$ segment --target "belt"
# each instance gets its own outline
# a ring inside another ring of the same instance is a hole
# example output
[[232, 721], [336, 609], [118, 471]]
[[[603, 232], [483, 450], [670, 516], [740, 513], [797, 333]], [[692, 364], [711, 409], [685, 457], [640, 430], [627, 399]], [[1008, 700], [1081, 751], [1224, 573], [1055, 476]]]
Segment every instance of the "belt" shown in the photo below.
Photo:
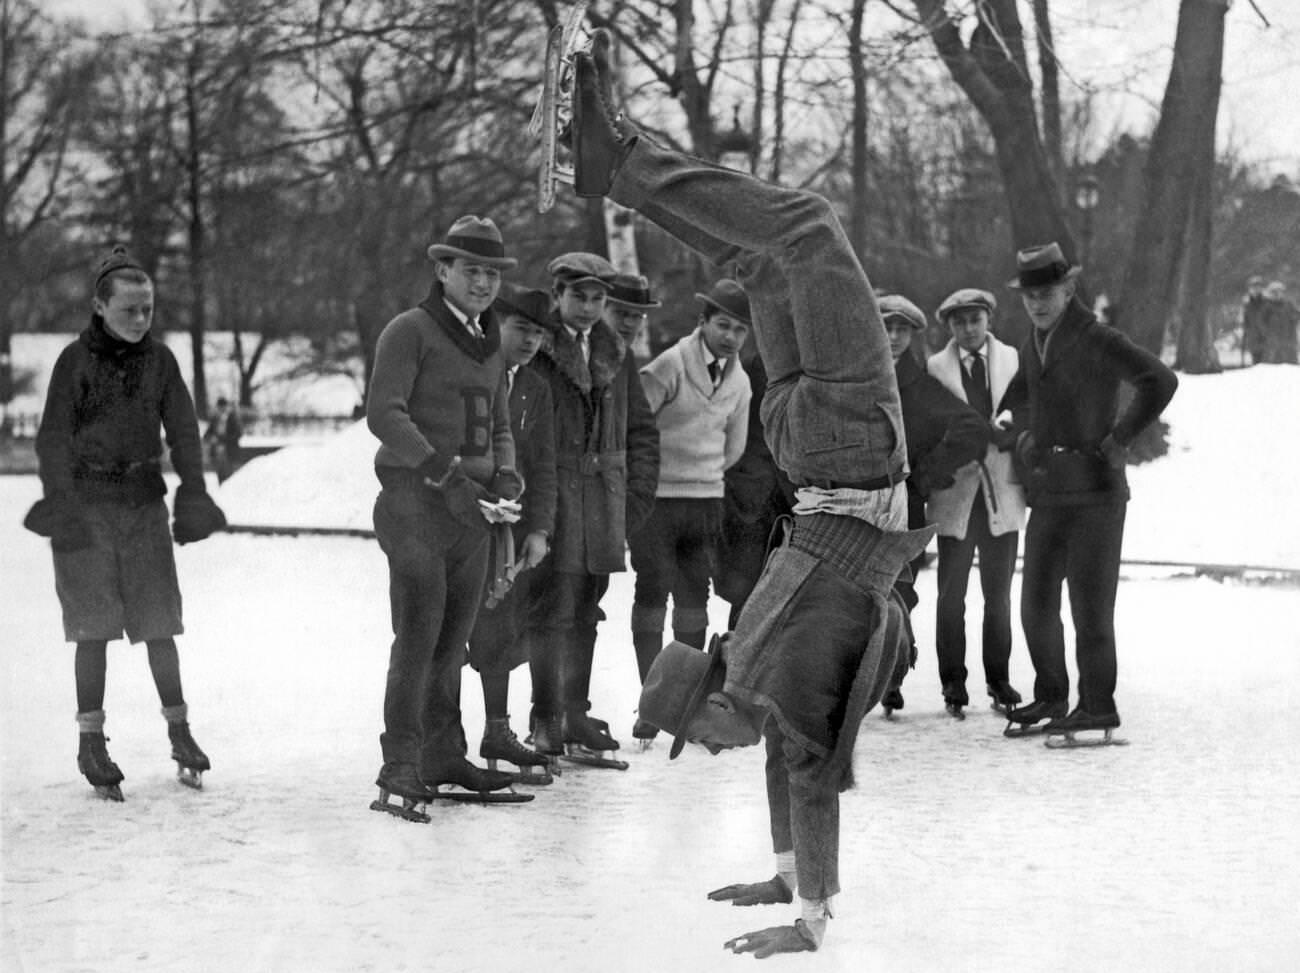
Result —
[[798, 485], [828, 490], [839, 489], [851, 489], [861, 491], [871, 491], [885, 489], [905, 480], [908, 474], [901, 469], [885, 475], [864, 481], [848, 481], [810, 480]]

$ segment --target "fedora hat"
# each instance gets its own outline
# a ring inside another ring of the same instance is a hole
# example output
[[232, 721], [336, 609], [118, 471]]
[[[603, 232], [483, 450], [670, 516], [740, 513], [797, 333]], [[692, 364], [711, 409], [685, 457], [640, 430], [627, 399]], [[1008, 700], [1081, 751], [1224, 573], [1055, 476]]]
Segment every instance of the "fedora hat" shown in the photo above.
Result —
[[630, 309], [644, 311], [662, 306], [662, 302], [652, 298], [648, 280], [645, 276], [619, 273], [613, 278], [607, 301]]
[[429, 246], [427, 253], [431, 260], [462, 258], [502, 269], [514, 267], [517, 263], [515, 259], [506, 257], [500, 231], [491, 218], [482, 218], [472, 215], [466, 215], [457, 219], [449, 229], [443, 242]]
[[616, 269], [604, 258], [591, 252], [571, 252], [553, 258], [547, 266], [547, 272], [558, 282], [569, 286], [588, 281], [596, 282], [608, 290], [617, 274]]
[[716, 282], [707, 293], [695, 293], [695, 298], [706, 305], [706, 313], [710, 307], [743, 321], [747, 324], [752, 324], [749, 299], [742, 286], [733, 279], [725, 278]]
[[975, 288], [964, 288], [956, 291], [946, 297], [935, 312], [936, 319], [941, 323], [945, 323], [946, 315], [958, 309], [974, 308], [983, 309], [991, 315], [998, 305], [993, 294], [987, 291]]
[[678, 757], [686, 741], [684, 731], [692, 716], [699, 707], [715, 674], [725, 668], [721, 648], [722, 639], [715, 635], [706, 652], [675, 640], [667, 644], [656, 658], [647, 674], [638, 704], [638, 717], [673, 735], [675, 739], [669, 753], [670, 759]]
[[1048, 244], [1019, 250], [1017, 254], [1017, 276], [1008, 281], [1007, 286], [1014, 289], [1052, 285], [1078, 276], [1082, 268], [1070, 264], [1058, 243], [1054, 242]]
[[883, 321], [887, 321], [890, 317], [900, 318], [915, 330], [924, 330], [926, 325], [925, 315], [915, 303], [900, 295], [886, 294], [878, 297], [877, 304]]
[[516, 315], [538, 326], [549, 330], [548, 318], [551, 310], [551, 298], [548, 292], [538, 289], [526, 288], [504, 282], [494, 303], [493, 308], [499, 316]]

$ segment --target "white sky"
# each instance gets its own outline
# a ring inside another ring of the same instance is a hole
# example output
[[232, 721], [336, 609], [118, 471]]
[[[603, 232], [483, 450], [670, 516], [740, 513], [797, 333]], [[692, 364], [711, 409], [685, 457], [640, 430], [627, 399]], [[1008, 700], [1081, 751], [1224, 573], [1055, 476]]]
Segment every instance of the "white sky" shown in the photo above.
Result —
[[[1096, 88], [1098, 108], [1105, 114], [1099, 125], [1102, 134], [1119, 125], [1139, 130], [1148, 129], [1156, 114], [1167, 78], [1179, 4], [1173, 0], [1053, 0], [1054, 29], [1066, 73], [1062, 84]], [[1300, 115], [1290, 103], [1300, 85], [1300, 1], [1280, 0], [1235, 0], [1228, 14], [1222, 99], [1218, 128], [1220, 145], [1234, 150], [1242, 159], [1294, 175], [1300, 163]], [[93, 23], [119, 27], [123, 18], [143, 24], [147, 0], [44, 0], [49, 11], [80, 15]], [[1027, 9], [1021, 14], [1027, 26], [1033, 22]]]

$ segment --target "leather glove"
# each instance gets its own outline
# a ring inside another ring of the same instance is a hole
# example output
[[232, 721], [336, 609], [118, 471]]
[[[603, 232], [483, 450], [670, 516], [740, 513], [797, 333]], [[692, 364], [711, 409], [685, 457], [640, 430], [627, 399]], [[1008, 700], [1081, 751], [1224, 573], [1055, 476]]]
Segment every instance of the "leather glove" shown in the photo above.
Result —
[[798, 919], [793, 926], [777, 926], [745, 934], [727, 941], [723, 946], [735, 953], [753, 952], [756, 959], [763, 959], [778, 953], [788, 953], [817, 950], [820, 944], [820, 938], [803, 919]]
[[1025, 431], [1020, 434], [1015, 445], [1015, 457], [1025, 471], [1037, 469], [1038, 461], [1038, 453], [1035, 440], [1031, 432]]
[[778, 875], [767, 881], [749, 884], [735, 884], [726, 886], [708, 893], [708, 899], [715, 901], [731, 901], [734, 906], [749, 906], [761, 904], [789, 903], [793, 901], [792, 891], [782, 877]]
[[225, 515], [202, 487], [183, 484], [178, 488], [173, 507], [173, 536], [177, 544], [182, 545], [203, 540], [228, 526]]
[[1008, 452], [1015, 448], [1018, 434], [1013, 427], [993, 424], [991, 430], [991, 441], [995, 448], [1002, 452]]
[[495, 472], [488, 488], [490, 493], [510, 501], [518, 500], [523, 494], [525, 487], [523, 477], [512, 467], [499, 467]]
[[504, 499], [493, 501], [486, 499], [479, 499], [478, 506], [482, 517], [490, 524], [497, 524], [501, 523], [512, 524], [520, 521], [522, 508], [517, 501]]
[[41, 536], [49, 538], [53, 549], [60, 552], [69, 552], [86, 549], [91, 546], [93, 539], [92, 532], [75, 502], [60, 496], [42, 498], [35, 503], [22, 522], [26, 528]]
[[442, 492], [449, 511], [458, 521], [467, 524], [481, 523], [487, 518], [478, 501], [492, 502], [488, 490], [465, 474], [457, 458], [453, 460], [448, 472], [435, 486]]
[[1122, 469], [1127, 464], [1127, 449], [1116, 440], [1113, 435], [1109, 434], [1099, 443], [1099, 452], [1112, 469]]

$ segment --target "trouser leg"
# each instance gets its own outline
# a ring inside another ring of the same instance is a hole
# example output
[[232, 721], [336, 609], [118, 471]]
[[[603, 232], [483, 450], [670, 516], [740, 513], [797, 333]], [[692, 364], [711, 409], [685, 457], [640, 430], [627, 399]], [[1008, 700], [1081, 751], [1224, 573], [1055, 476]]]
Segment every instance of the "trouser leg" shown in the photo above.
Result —
[[608, 575], [577, 575], [578, 585], [574, 602], [575, 608], [572, 636], [566, 649], [567, 653], [564, 664], [564, 705], [566, 710], [585, 713], [590, 710], [590, 686], [599, 618], [599, 603], [608, 587]]
[[940, 684], [955, 682], [965, 685], [968, 673], [965, 663], [966, 641], [965, 601], [975, 548], [975, 538], [968, 522], [966, 537], [961, 539], [939, 536], [938, 542], [936, 621], [936, 647]]
[[1035, 673], [1034, 699], [1043, 702], [1063, 702], [1069, 699], [1069, 679], [1065, 662], [1064, 633], [1061, 615], [1061, 589], [1065, 577], [1070, 538], [1069, 526], [1070, 508], [1038, 507], [1031, 513], [1025, 533], [1025, 554], [1021, 603], [1021, 619]]
[[635, 573], [634, 598], [631, 615], [631, 628], [640, 679], [644, 681], [651, 665], [661, 650], [669, 596], [676, 581], [676, 567], [667, 511], [670, 503], [657, 501], [646, 523], [629, 538], [631, 565]]
[[1019, 532], [1010, 532], [999, 536], [988, 535], [979, 544], [980, 565], [979, 574], [984, 605], [983, 620], [983, 663], [987, 683], [993, 683], [1009, 679], [1009, 662], [1012, 644], [1012, 620], [1010, 595], [1019, 540]]
[[1107, 714], [1115, 711], [1114, 695], [1117, 678], [1116, 647], [1114, 617], [1126, 505], [1120, 504], [1079, 508], [1071, 541], [1067, 580], [1076, 639], [1076, 655], [1079, 678], [1079, 706], [1091, 714]]

